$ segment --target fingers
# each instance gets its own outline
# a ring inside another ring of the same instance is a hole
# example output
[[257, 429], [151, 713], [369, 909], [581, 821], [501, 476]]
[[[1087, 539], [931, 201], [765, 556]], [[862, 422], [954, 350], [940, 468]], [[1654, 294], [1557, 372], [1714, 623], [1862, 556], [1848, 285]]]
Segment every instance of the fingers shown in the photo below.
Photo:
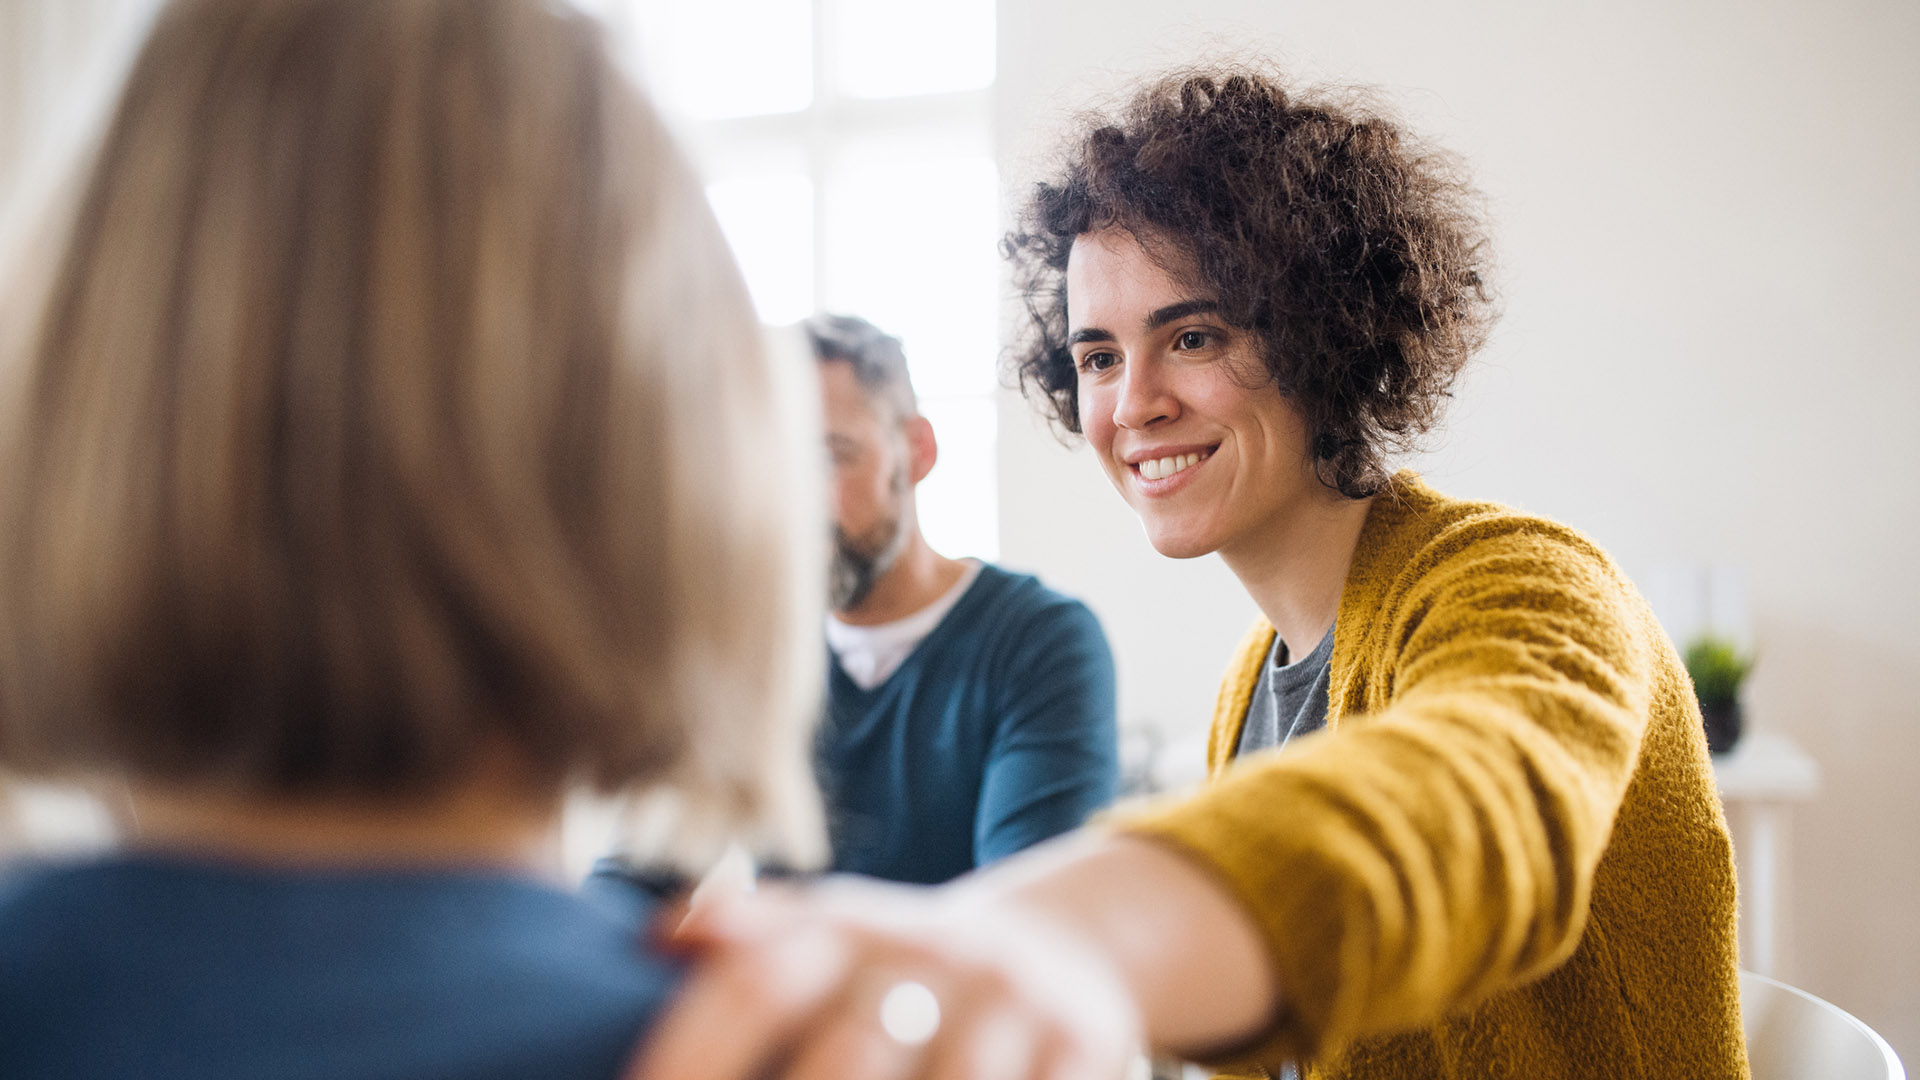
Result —
[[[1007, 910], [978, 912], [932, 903], [926, 893], [831, 882], [792, 892], [771, 890], [696, 906], [671, 937], [697, 959], [687, 981], [628, 1077], [637, 1080], [1112, 1080], [1122, 1076], [1140, 1035], [1136, 1010], [1109, 963], [1054, 923]], [[882, 1015], [882, 1001], [919, 1002], [924, 1024], [928, 993], [938, 1005], [930, 1040], [919, 1046], [905, 1011], [895, 1008], [891, 1035]]]
[[698, 902], [683, 904], [661, 923], [667, 940], [674, 946], [694, 950], [717, 946], [742, 945], [772, 940], [794, 931], [797, 926], [820, 924], [826, 908], [791, 886], [765, 885], [744, 893], [712, 892]]
[[844, 942], [819, 927], [789, 926], [772, 937], [759, 937], [778, 928], [749, 914], [732, 913], [730, 918], [704, 920], [699, 929], [704, 933], [741, 935], [748, 944], [730, 948], [724, 936], [703, 955], [628, 1074], [634, 1080], [746, 1080], [762, 1075], [766, 1063], [775, 1059], [800, 1028], [847, 979], [850, 957]]
[[1037, 1055], [1037, 1061], [1031, 1075], [1037, 1080], [1116, 1080], [1127, 1075], [1134, 1051], [1118, 1052], [1111, 1046], [1097, 1046], [1057, 1031], [1044, 1042]]
[[927, 1046], [925, 1080], [1019, 1080], [1042, 1075], [1034, 1072], [1039, 1062], [1039, 1041], [1033, 1024], [1015, 1009], [999, 1002], [953, 1008], [953, 1021]]
[[683, 903], [673, 911], [663, 915], [665, 938], [673, 946], [691, 949], [742, 943], [749, 940], [769, 937], [776, 933], [781, 914], [769, 904], [742, 903], [740, 897], [715, 894], [699, 905]]
[[[1032, 1020], [1021, 1013], [1010, 994], [992, 992], [1006, 987], [996, 979], [975, 980], [970, 993], [941, 994], [938, 1026], [924, 1046], [900, 1041], [883, 1020], [884, 1001], [904, 982], [870, 975], [860, 978], [860, 989], [837, 998], [830, 1016], [818, 1017], [806, 1030], [803, 1049], [779, 1077], [788, 1080], [1052, 1080], [1051, 1074], [1034, 1071], [1042, 1063], [1040, 1030]], [[1065, 1066], [1074, 1063], [1066, 1053], [1054, 1053], [1047, 1056]], [[1117, 1080], [1118, 1073], [1096, 1080]]]
[[925, 1080], [1118, 1080], [1125, 1075], [1133, 1048], [1126, 1038], [1107, 1041], [1087, 1038], [1081, 1030], [1059, 1023], [1065, 1013], [1058, 1009], [1035, 1011], [1035, 999], [1001, 969], [991, 968], [972, 972], [970, 978], [954, 986], [942, 1009], [950, 1019], [926, 1049], [921, 1073], [912, 1074]]
[[885, 986], [876, 987], [869, 978], [859, 989], [840, 996], [833, 1011], [809, 1026], [805, 1043], [781, 1080], [898, 1080], [911, 1075], [920, 1048], [904, 1045], [886, 1033], [879, 1014]]
[[688, 907], [694, 911], [709, 906], [724, 898], [736, 898], [751, 893], [755, 886], [755, 867], [752, 857], [738, 844], [728, 846], [726, 851], [693, 888], [687, 900]]

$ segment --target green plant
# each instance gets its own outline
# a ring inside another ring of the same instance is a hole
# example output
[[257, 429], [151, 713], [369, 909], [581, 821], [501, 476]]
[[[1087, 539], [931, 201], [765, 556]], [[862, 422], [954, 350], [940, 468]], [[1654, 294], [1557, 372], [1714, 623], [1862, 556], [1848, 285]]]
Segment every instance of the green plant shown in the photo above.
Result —
[[1688, 643], [1683, 655], [1684, 663], [1692, 679], [1697, 698], [1703, 706], [1731, 704], [1736, 701], [1739, 687], [1752, 669], [1754, 656], [1742, 653], [1731, 641], [1707, 634]]

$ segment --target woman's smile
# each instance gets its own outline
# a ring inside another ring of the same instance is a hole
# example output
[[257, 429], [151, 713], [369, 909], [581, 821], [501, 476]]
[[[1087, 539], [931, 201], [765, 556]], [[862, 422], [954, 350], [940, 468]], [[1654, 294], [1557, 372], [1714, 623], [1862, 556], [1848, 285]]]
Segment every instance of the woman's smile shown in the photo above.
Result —
[[1126, 463], [1133, 473], [1135, 484], [1143, 494], [1149, 497], [1161, 497], [1179, 490], [1192, 480], [1199, 466], [1211, 458], [1218, 446], [1206, 446], [1195, 449], [1181, 448], [1161, 448], [1138, 451], [1129, 455]]

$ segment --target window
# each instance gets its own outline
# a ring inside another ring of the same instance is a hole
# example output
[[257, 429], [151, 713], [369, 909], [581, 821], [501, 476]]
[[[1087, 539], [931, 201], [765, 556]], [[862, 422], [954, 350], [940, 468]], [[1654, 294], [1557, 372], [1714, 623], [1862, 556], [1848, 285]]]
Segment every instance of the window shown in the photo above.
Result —
[[992, 0], [953, 0], [936, 6], [875, 0], [575, 0], [606, 20], [708, 181], [707, 193], [766, 323], [791, 323], [818, 309], [860, 315], [902, 339], [922, 406], [941, 442], [940, 462], [919, 491], [920, 519], [931, 544], [946, 555], [998, 557], [995, 448], [999, 207], [990, 123], [995, 65]]

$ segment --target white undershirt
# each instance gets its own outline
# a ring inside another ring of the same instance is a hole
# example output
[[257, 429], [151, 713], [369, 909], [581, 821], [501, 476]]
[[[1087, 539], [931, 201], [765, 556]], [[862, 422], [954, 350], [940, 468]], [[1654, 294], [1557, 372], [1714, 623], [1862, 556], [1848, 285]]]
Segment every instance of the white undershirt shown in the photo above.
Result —
[[830, 612], [825, 619], [825, 637], [843, 671], [861, 690], [872, 690], [886, 681], [939, 624], [976, 580], [982, 565], [978, 559], [965, 559], [966, 567], [957, 583], [927, 606], [903, 618], [878, 625], [858, 626], [845, 623]]

